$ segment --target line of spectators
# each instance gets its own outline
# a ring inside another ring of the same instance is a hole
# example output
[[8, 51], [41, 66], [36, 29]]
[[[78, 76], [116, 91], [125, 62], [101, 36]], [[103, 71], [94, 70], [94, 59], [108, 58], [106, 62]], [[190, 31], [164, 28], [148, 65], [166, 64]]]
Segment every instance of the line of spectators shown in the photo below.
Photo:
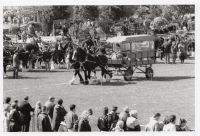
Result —
[[193, 44], [190, 39], [184, 38], [180, 38], [177, 36], [173, 38], [165, 38], [162, 45], [161, 44], [160, 50], [161, 52], [160, 57], [161, 61], [164, 57], [165, 63], [166, 64], [170, 64], [171, 62], [170, 63], [170, 58], [172, 58], [172, 64], [175, 64], [178, 57], [179, 57], [180, 60], [183, 65], [184, 61], [188, 56], [188, 51], [189, 53], [192, 47], [193, 49], [193, 47], [192, 43]]
[[94, 126], [91, 122], [91, 120], [96, 119], [96, 127], [98, 127], [99, 131], [104, 132], [113, 132], [136, 131], [143, 131], [142, 126], [145, 131], [163, 131], [167, 132], [172, 131], [191, 131], [187, 125], [187, 121], [184, 119], [180, 119], [180, 123], [176, 126], [176, 121], [177, 119], [175, 115], [166, 116], [163, 121], [160, 121], [161, 113], [156, 113], [150, 118], [149, 123], [145, 125], [141, 125], [138, 116], [137, 110], [129, 110], [128, 106], [124, 107], [123, 111], [119, 113], [117, 112], [118, 108], [117, 106], [113, 106], [110, 112], [108, 107], [104, 107], [103, 110], [102, 115], [97, 118], [93, 116], [93, 110], [89, 109], [82, 112], [80, 116], [77, 115], [76, 110], [76, 104], [70, 104], [68, 113], [63, 106], [63, 99], [58, 99], [55, 105], [55, 97], [49, 97], [48, 102], [47, 100], [43, 106], [39, 100], [36, 105], [34, 109], [29, 103], [29, 98], [27, 95], [19, 104], [17, 100], [11, 103], [11, 98], [6, 96], [4, 103], [4, 132], [29, 132], [30, 124], [32, 117], [32, 131], [41, 132], [88, 132], [92, 131]]

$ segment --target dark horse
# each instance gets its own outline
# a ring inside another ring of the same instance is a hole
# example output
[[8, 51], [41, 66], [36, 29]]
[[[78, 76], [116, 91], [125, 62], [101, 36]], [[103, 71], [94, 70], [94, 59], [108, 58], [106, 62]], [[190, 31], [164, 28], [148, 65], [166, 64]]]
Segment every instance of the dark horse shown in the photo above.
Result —
[[[89, 84], [88, 78], [89, 80], [91, 77], [91, 72], [95, 70], [96, 67], [100, 67], [101, 71], [101, 75], [102, 77], [106, 75], [104, 74], [108, 74], [111, 78], [111, 73], [110, 73], [106, 70], [107, 62], [108, 60], [106, 56], [102, 54], [100, 55], [94, 56], [96, 55], [87, 54], [85, 50], [83, 48], [79, 47], [75, 49], [72, 58], [72, 68], [76, 69], [75, 70], [74, 76], [72, 80], [71, 79], [71, 84], [75, 79], [75, 78], [78, 73], [79, 79], [80, 77], [80, 82], [86, 84], [86, 85]], [[80, 69], [83, 70], [85, 78], [85, 82], [84, 82], [82, 77], [80, 73]]]

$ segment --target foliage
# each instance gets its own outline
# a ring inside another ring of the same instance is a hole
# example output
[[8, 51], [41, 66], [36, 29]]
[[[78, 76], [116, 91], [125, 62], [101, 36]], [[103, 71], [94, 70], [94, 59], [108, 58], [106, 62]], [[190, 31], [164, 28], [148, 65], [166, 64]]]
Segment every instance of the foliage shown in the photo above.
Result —
[[[184, 15], [190, 13], [194, 13], [194, 5], [110, 5], [104, 6], [100, 5], [96, 6], [92, 5], [80, 5], [76, 6], [29, 6], [7, 7], [3, 7], [3, 15], [6, 22], [8, 19], [8, 17], [12, 19], [12, 18], [16, 17], [22, 22], [22, 17], [27, 17], [30, 19], [27, 21], [33, 21], [41, 23], [42, 29], [47, 35], [51, 32], [54, 20], [63, 19], [69, 20], [69, 22], [74, 21], [83, 22], [89, 19], [97, 22], [102, 29], [105, 33], [109, 33], [110, 27], [116, 22], [123, 22], [127, 18], [134, 23], [141, 23], [141, 19], [146, 28], [148, 28], [151, 21], [158, 17], [164, 18], [170, 22], [172, 22], [175, 20], [181, 21]], [[161, 23], [154, 23], [154, 27], [159, 27]]]

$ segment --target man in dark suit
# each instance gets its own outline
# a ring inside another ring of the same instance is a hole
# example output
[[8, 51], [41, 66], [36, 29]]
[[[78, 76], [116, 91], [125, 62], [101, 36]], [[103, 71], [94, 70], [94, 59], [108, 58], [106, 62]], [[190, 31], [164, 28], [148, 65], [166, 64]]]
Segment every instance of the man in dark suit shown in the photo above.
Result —
[[59, 104], [55, 105], [53, 113], [52, 126], [52, 130], [54, 131], [58, 131], [61, 121], [64, 121], [64, 117], [67, 113], [67, 112], [63, 106], [62, 107], [63, 101], [62, 99], [58, 99], [57, 103]]
[[28, 101], [29, 97], [27, 95], [21, 103], [20, 102], [19, 109], [22, 121], [22, 132], [28, 132], [29, 130], [30, 123], [31, 117], [30, 113], [34, 111], [34, 107], [33, 109], [32, 107], [29, 103]]
[[48, 117], [47, 110], [46, 106], [43, 106], [42, 108], [42, 112], [38, 115], [37, 122], [37, 127], [39, 132], [51, 132], [52, 131], [51, 127], [50, 118]]

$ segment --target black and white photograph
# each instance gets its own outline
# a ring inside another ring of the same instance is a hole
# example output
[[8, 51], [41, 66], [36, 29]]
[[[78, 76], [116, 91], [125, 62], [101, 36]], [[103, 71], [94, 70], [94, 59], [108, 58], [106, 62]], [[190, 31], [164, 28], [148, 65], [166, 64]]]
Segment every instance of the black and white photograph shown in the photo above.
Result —
[[5, 5], [2, 8], [3, 33], [2, 50], [3, 61], [2, 65], [3, 105], [3, 132], [104, 132], [120, 132], [124, 133], [129, 132], [174, 132], [178, 133], [182, 131], [191, 132], [196, 132], [195, 119], [195, 52], [196, 48], [195, 39], [195, 24], [196, 17], [195, 4], [158, 4], [114, 5], [105, 5], [100, 5], [25, 5], [21, 6]]

